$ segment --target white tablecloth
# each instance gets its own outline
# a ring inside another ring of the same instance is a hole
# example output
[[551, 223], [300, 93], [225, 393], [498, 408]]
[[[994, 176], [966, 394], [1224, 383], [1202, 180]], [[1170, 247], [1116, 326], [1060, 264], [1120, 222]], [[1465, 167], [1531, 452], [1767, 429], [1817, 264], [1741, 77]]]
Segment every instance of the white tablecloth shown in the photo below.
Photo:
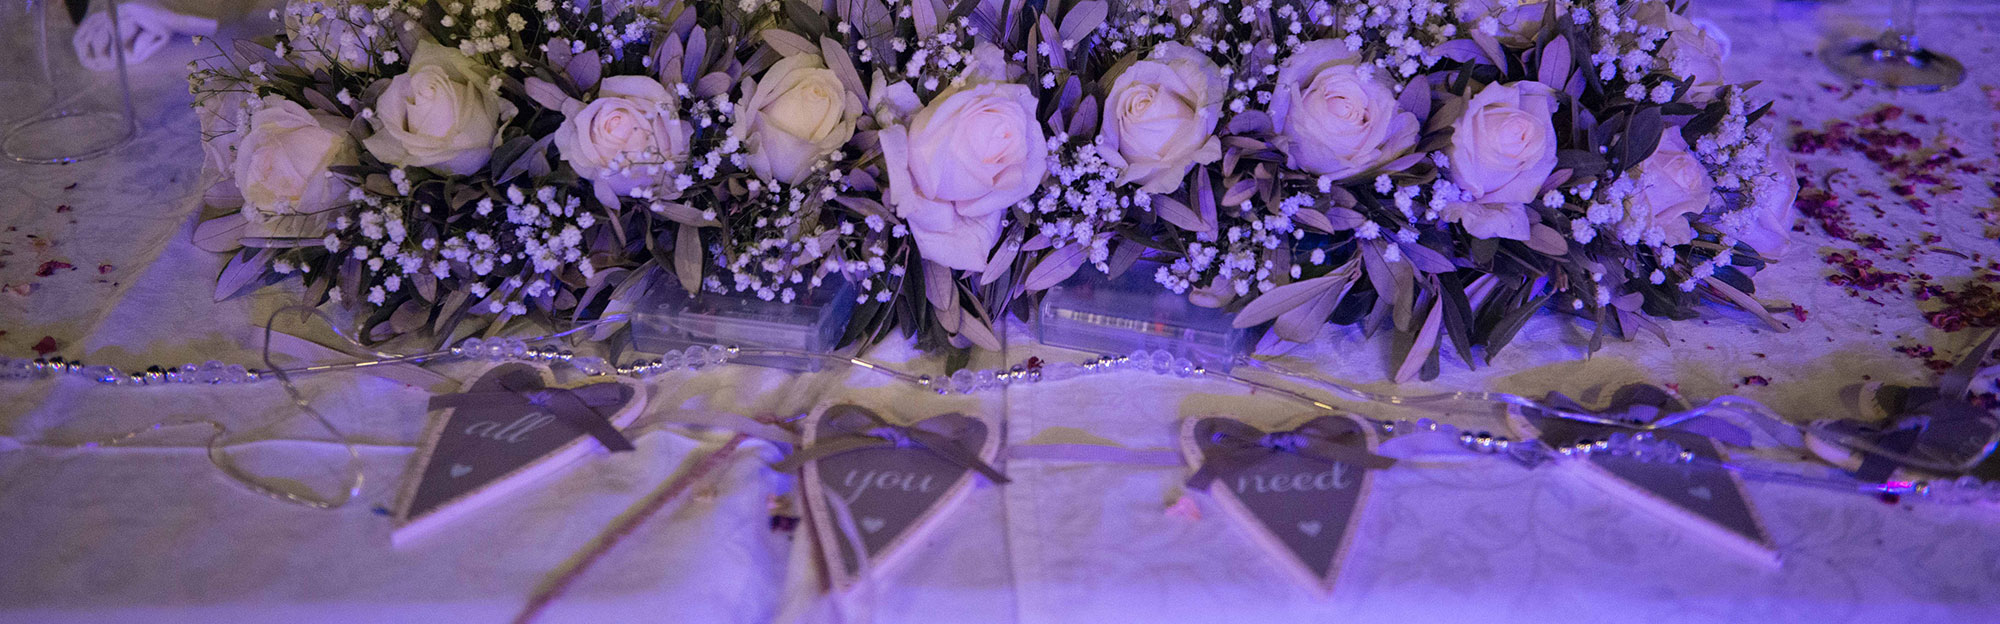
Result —
[[[546, 621], [1245, 621], [1249, 620], [1734, 622], [2000, 621], [2000, 509], [1889, 505], [1850, 495], [1757, 483], [1748, 485], [1785, 560], [1775, 572], [1745, 562], [1558, 472], [1483, 461], [1461, 469], [1395, 468], [1381, 474], [1334, 596], [1311, 596], [1212, 507], [1195, 520], [1167, 513], [1185, 469], [1019, 460], [1007, 464], [1012, 486], [980, 486], [909, 560], [839, 602], [822, 599], [805, 545], [767, 527], [768, 506], [794, 483], [763, 466], [777, 451], [752, 442], [708, 488], [630, 535], [545, 614]], [[344, 454], [294, 417], [277, 386], [114, 388], [73, 379], [0, 383], [0, 621], [491, 621], [508, 619], [567, 557], [722, 436], [654, 428], [633, 453], [587, 462], [470, 516], [408, 549], [391, 549], [384, 515], [423, 424], [426, 390], [363, 375], [307, 378], [303, 392], [359, 445], [368, 481], [356, 502], [330, 512], [277, 503], [237, 486], [208, 464], [199, 427], [147, 434], [115, 449], [67, 447], [170, 418], [208, 418], [230, 426], [244, 462], [324, 486]], [[221, 360], [254, 364], [263, 315], [297, 298], [292, 283], [215, 303], [212, 282], [223, 260], [189, 244], [201, 152], [180, 72], [202, 50], [183, 42], [134, 70], [144, 132], [131, 149], [101, 161], [52, 168], [0, 163], [0, 353], [20, 357], [48, 335], [66, 356], [123, 365]], [[1811, 316], [1784, 335], [1734, 313], [1669, 325], [1669, 344], [1646, 338], [1587, 355], [1588, 329], [1548, 315], [1534, 320], [1491, 366], [1469, 369], [1449, 354], [1438, 380], [1396, 387], [1385, 382], [1386, 343], [1333, 328], [1285, 362], [1378, 389], [1408, 393], [1476, 389], [1585, 397], [1631, 382], [1670, 383], [1696, 401], [1724, 394], [1749, 395], [1796, 419], [1857, 416], [1857, 391], [1867, 382], [1926, 384], [1932, 373], [1894, 347], [1927, 344], [1954, 358], [1972, 338], [1929, 328], [1908, 296], [1877, 294], [1875, 304], [1826, 283], [1822, 253], [1848, 246], [1808, 224], [1790, 255], [1758, 277], [1760, 299], [1799, 303]], [[1268, 426], [1305, 414], [1298, 405], [1216, 384], [1125, 373], [1010, 388], [974, 397], [928, 397], [864, 372], [804, 376], [733, 366], [729, 370], [655, 379], [653, 423], [687, 409], [792, 415], [819, 401], [855, 396], [921, 415], [956, 410], [991, 418], [1014, 445], [1084, 434], [1138, 448], [1169, 448], [1180, 418], [1226, 411]], [[1869, 26], [1864, 6], [1706, 3], [1697, 8], [1732, 36], [1731, 79], [1760, 79], [1780, 118], [1815, 128], [1889, 102], [1930, 119], [1919, 135], [1948, 135], [1994, 172], [1996, 103], [1981, 88], [2000, 83], [2000, 3], [1927, 3], [1926, 38], [1972, 68], [1967, 86], [1936, 96], [1842, 90], [1811, 54], [1826, 32]], [[1899, 243], [1933, 229], [1946, 249], [1995, 255], [1977, 212], [1996, 201], [1977, 174], [1965, 174], [1965, 190], [1933, 199], [1929, 226], [1898, 207], [1877, 218], [1850, 199], [1857, 222]], [[1804, 159], [1843, 192], [1888, 185], [1853, 155]], [[1015, 324], [1007, 354], [982, 354], [977, 366], [1079, 355], [1039, 347]], [[1944, 281], [1971, 273], [1965, 260], [1934, 253], [1914, 261]], [[875, 355], [918, 371], [940, 366], [893, 343]], [[1461, 413], [1448, 419], [1473, 429], [1504, 429], [1493, 413]], [[35, 275], [51, 259], [77, 268]]]

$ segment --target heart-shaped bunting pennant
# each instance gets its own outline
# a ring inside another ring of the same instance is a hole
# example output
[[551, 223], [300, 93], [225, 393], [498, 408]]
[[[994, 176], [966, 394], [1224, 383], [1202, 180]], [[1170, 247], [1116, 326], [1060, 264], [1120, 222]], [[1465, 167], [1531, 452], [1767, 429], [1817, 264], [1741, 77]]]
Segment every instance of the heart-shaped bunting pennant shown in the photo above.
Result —
[[[1587, 459], [1561, 462], [1572, 467], [1591, 484], [1656, 516], [1762, 564], [1778, 566], [1778, 553], [1739, 478], [1733, 471], [1707, 463], [1661, 463], [1605, 453], [1591, 453]], [[1519, 433], [1557, 448], [1571, 446], [1582, 440], [1606, 440], [1616, 433], [1633, 434], [1638, 430], [1549, 416], [1534, 408], [1509, 408], [1509, 421]], [[1726, 460], [1716, 441], [1696, 433], [1666, 428], [1647, 430], [1655, 439], [1672, 442], [1695, 457], [1713, 461]]]
[[1371, 453], [1377, 441], [1371, 428], [1349, 417], [1329, 415], [1315, 418], [1294, 429], [1268, 432], [1226, 416], [1191, 419], [1183, 424], [1180, 439], [1183, 455], [1196, 470], [1189, 487], [1205, 488], [1225, 511], [1303, 584], [1329, 594], [1349, 546], [1376, 471], [1394, 462]]
[[498, 498], [529, 481], [547, 475], [605, 446], [627, 449], [631, 446], [616, 430], [633, 422], [645, 406], [643, 387], [633, 380], [609, 377], [586, 378], [570, 384], [556, 384], [546, 369], [519, 363], [508, 363], [489, 368], [461, 394], [435, 396], [432, 407], [441, 411], [431, 422], [398, 498], [393, 542], [402, 545], [456, 516]]
[[781, 467], [800, 467], [810, 524], [834, 589], [846, 589], [867, 574], [893, 564], [912, 542], [920, 541], [941, 516], [964, 499], [977, 471], [989, 480], [1004, 483], [1005, 477], [991, 468], [1000, 443], [982, 420], [954, 413], [935, 416], [905, 427], [868, 408], [844, 403], [816, 408], [804, 424], [803, 447]]

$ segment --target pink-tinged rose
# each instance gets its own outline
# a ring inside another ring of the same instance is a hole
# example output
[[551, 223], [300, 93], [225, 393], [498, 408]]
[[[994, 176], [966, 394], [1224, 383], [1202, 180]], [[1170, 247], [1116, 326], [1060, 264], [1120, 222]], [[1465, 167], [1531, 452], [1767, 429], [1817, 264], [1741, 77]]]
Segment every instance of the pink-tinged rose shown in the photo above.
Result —
[[951, 268], [966, 270], [982, 269], [998, 237], [1006, 209], [1031, 195], [1045, 177], [1048, 154], [1045, 136], [1034, 115], [1037, 100], [1025, 85], [980, 83], [948, 90], [914, 115], [908, 124], [884, 128], [879, 134], [885, 163], [889, 203], [906, 222], [923, 258]]
[[1528, 207], [1518, 203], [1479, 203], [1453, 202], [1446, 205], [1440, 215], [1447, 220], [1459, 223], [1470, 236], [1482, 239], [1506, 239], [1524, 241], [1529, 240], [1534, 220]]
[[1754, 180], [1753, 194], [1748, 197], [1749, 220], [1739, 239], [1763, 255], [1774, 258], [1782, 256], [1790, 249], [1790, 236], [1797, 217], [1796, 198], [1800, 187], [1792, 158], [1778, 140], [1769, 143], [1765, 171]]
[[1557, 162], [1557, 140], [1552, 121], [1555, 104], [1551, 88], [1534, 81], [1489, 84], [1474, 95], [1456, 122], [1448, 151], [1450, 181], [1469, 194], [1471, 202], [1521, 204], [1535, 201]]
[[309, 112], [300, 105], [277, 96], [266, 96], [248, 119], [248, 126], [236, 148], [232, 174], [244, 201], [242, 212], [254, 236], [285, 237], [316, 237], [323, 234], [335, 206], [344, 200], [349, 184], [329, 171], [332, 166], [357, 164], [357, 151], [345, 130], [347, 121], [334, 116]]
[[1691, 241], [1696, 235], [1687, 216], [1699, 216], [1709, 203], [1715, 184], [1708, 171], [1690, 151], [1678, 127], [1670, 127], [1663, 133], [1656, 151], [1626, 173], [1635, 181], [1634, 191], [1629, 200], [1626, 219], [1635, 221], [1625, 225], [1634, 231], [1647, 232], [1642, 238], [1650, 243], [1657, 239], [1651, 233], [1655, 228], [1663, 238], [1657, 240], [1676, 246]]
[[499, 128], [517, 112], [513, 104], [498, 96], [495, 73], [457, 50], [428, 41], [421, 41], [406, 73], [393, 77], [375, 105], [371, 123], [376, 132], [362, 143], [373, 156], [388, 164], [407, 167], [427, 167], [449, 174], [468, 175], [481, 169], [500, 140]]
[[1325, 40], [1304, 44], [1279, 71], [1270, 113], [1289, 167], [1342, 180], [1364, 175], [1407, 153], [1416, 145], [1418, 131], [1416, 115], [1402, 110], [1395, 94], [1381, 77], [1360, 67], [1357, 56], [1341, 41]]
[[765, 73], [761, 81], [746, 81], [736, 112], [738, 119], [732, 129], [744, 143], [747, 166], [765, 180], [795, 183], [804, 178], [812, 166], [843, 145], [852, 137], [863, 106], [858, 94], [849, 93], [839, 78], [818, 55], [800, 54], [781, 59]]
[[630, 196], [635, 189], [658, 186], [677, 175], [686, 160], [693, 127], [676, 116], [677, 100], [661, 83], [651, 77], [627, 75], [604, 78], [596, 97], [587, 104], [573, 99], [564, 102], [564, 121], [554, 134], [552, 142], [562, 158], [583, 178], [592, 181], [595, 198], [604, 206], [617, 206], [619, 196]]
[[1204, 54], [1191, 47], [1171, 42], [1157, 45], [1146, 59], [1134, 62], [1114, 77], [1104, 107], [1101, 137], [1122, 170], [1118, 183], [1138, 183], [1148, 193], [1170, 193], [1179, 189], [1192, 166], [1215, 162], [1221, 158], [1220, 142], [1216, 134], [1226, 83], [1218, 67]]
[[1693, 80], [1687, 95], [1688, 100], [1699, 102], [1712, 100], [1716, 92], [1725, 85], [1723, 63], [1728, 54], [1727, 40], [1717, 32], [1711, 32], [1712, 25], [1707, 27], [1671, 10], [1663, 3], [1646, 4], [1635, 12], [1635, 19], [1642, 25], [1664, 29], [1669, 34], [1656, 53], [1670, 74]]

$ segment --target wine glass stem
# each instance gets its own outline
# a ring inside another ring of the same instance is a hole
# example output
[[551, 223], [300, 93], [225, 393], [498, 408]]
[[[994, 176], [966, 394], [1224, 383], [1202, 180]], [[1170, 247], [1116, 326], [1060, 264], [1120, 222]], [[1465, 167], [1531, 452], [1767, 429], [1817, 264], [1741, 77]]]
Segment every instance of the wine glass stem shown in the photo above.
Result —
[[1893, 11], [1889, 27], [1881, 36], [1878, 46], [1900, 52], [1913, 52], [1919, 49], [1916, 30], [1918, 0], [1893, 0]]

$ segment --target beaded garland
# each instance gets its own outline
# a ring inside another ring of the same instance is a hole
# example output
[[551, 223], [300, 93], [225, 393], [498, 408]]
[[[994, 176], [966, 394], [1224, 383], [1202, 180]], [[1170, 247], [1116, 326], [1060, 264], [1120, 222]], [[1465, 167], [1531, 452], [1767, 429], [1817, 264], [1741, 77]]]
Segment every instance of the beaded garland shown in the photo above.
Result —
[[[522, 339], [502, 338], [487, 340], [470, 338], [447, 350], [375, 361], [289, 369], [283, 372], [295, 374], [321, 372], [387, 363], [417, 363], [452, 357], [570, 364], [588, 375], [612, 374], [646, 376], [684, 368], [694, 370], [727, 362], [738, 350], [733, 347], [711, 346], [671, 352], [659, 358], [613, 367], [603, 358], [576, 355], [569, 351], [551, 346], [531, 347]], [[100, 383], [116, 385], [203, 384], [215, 385], [259, 382], [275, 377], [276, 371], [254, 369], [213, 360], [170, 367], [149, 366], [142, 372], [126, 373], [114, 366], [89, 364], [56, 356], [35, 359], [0, 358], [0, 379], [35, 379], [64, 374], [74, 374]]]
[[174, 367], [150, 366], [142, 372], [126, 373], [115, 367], [102, 365], [90, 365], [57, 356], [30, 360], [15, 358], [0, 358], [0, 379], [39, 379], [61, 374], [75, 374], [101, 383], [121, 385], [149, 385], [179, 383], [205, 383], [209, 384], [246, 383], [264, 380], [267, 373], [237, 365], [229, 365], [213, 360], [200, 364], [188, 364]]
[[[1090, 374], [1129, 371], [1218, 380], [1294, 399], [1331, 412], [1338, 408], [1298, 392], [1227, 373], [1219, 373], [1165, 351], [1140, 350], [1124, 356], [1102, 355], [1077, 362], [1046, 362], [1037, 357], [1003, 369], [959, 370], [948, 376], [912, 375], [863, 358], [770, 348], [712, 345], [691, 347], [620, 365], [551, 345], [531, 346], [528, 339], [502, 337], [488, 339], [468, 338], [445, 350], [384, 359], [285, 369], [258, 370], [216, 361], [172, 367], [150, 366], [142, 372], [128, 374], [115, 367], [53, 357], [32, 359], [0, 358], [0, 379], [41, 379], [68, 373], [111, 385], [212, 384], [251, 383], [292, 374], [326, 372], [392, 363], [420, 363], [453, 358], [569, 364], [588, 376], [610, 374], [646, 378], [680, 370], [697, 371], [727, 364], [745, 356], [781, 356], [848, 364], [880, 372], [941, 394], [968, 394], [1026, 383], [1067, 380]], [[1734, 471], [1748, 478], [1866, 494], [1892, 502], [1907, 497], [1929, 502], [1962, 504], [2000, 503], [2000, 481], [1990, 483], [1968, 475], [1952, 481], [1896, 481], [1873, 483], [1850, 479], [1813, 477], [1703, 458], [1646, 432], [1619, 433], [1557, 447], [1535, 440], [1515, 440], [1488, 432], [1458, 431], [1455, 427], [1426, 418], [1413, 421], [1366, 418], [1387, 435], [1427, 432], [1455, 433], [1459, 444], [1472, 453], [1504, 456], [1530, 467], [1552, 460], [1581, 459], [1600, 454], [1628, 457], [1647, 462], [1703, 464]], [[1277, 374], [1301, 378], [1365, 401], [1407, 405], [1444, 400], [1478, 400], [1521, 404], [1534, 402], [1509, 395], [1475, 393], [1406, 397], [1370, 393], [1277, 367], [1267, 367]], [[1634, 424], [1599, 419], [1536, 405], [1561, 416], [1629, 426]], [[157, 424], [116, 437], [114, 443], [164, 426]], [[76, 445], [85, 449], [109, 443], [101, 441]]]

